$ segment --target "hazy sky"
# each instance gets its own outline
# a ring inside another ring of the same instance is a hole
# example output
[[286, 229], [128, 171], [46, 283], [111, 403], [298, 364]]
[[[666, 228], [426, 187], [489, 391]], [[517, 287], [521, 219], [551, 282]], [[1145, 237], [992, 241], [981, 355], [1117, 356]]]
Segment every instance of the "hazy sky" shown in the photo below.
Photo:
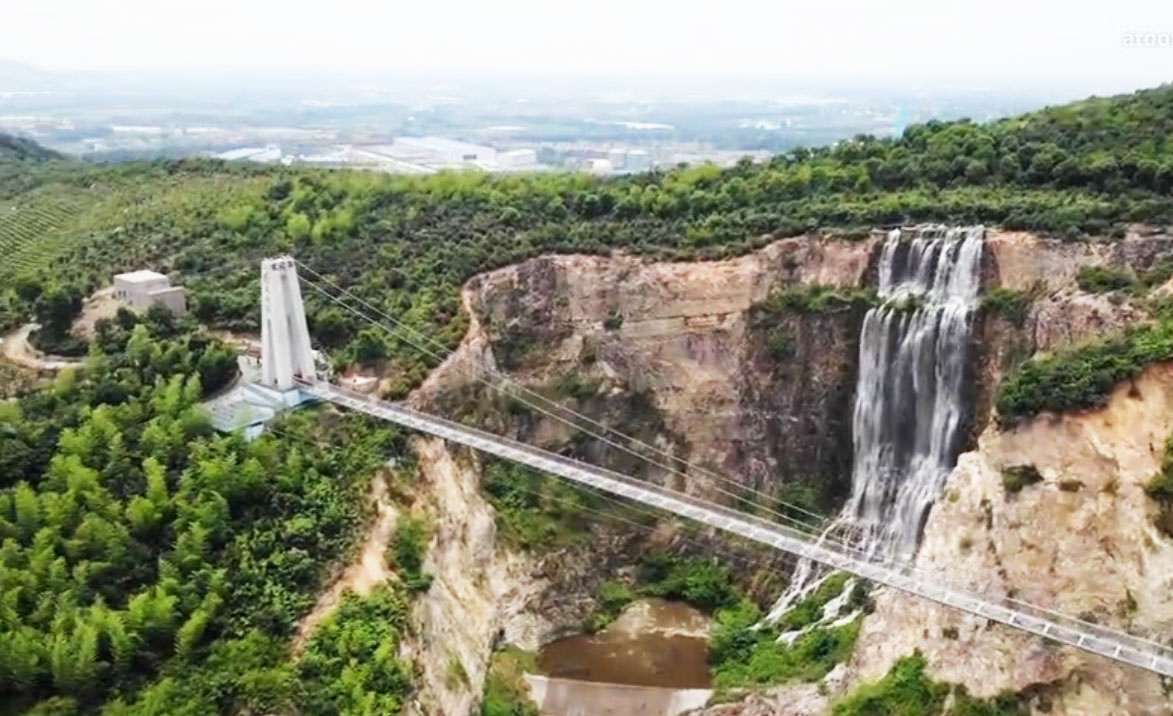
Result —
[[[1173, 79], [1173, 11], [1168, 0], [1113, 2], [1005, 0], [872, 0], [868, 2], [747, 0], [389, 0], [381, 3], [346, 0], [199, 0], [2, 0], [0, 58], [55, 69], [293, 69], [618, 75], [662, 74], [689, 75], [756, 74], [798, 78], [992, 81], [1052, 79], [1139, 87]], [[1157, 47], [1129, 46], [1128, 33], [1150, 33]]]

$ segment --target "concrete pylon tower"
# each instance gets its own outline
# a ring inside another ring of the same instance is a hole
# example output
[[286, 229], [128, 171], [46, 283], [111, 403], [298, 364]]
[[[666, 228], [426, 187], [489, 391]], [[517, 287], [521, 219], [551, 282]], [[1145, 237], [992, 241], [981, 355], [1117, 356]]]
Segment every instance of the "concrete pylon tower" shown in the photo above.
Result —
[[294, 377], [313, 381], [316, 376], [307, 324], [294, 260], [289, 255], [276, 258], [263, 260], [261, 268], [262, 336], [262, 384], [282, 391], [295, 387]]

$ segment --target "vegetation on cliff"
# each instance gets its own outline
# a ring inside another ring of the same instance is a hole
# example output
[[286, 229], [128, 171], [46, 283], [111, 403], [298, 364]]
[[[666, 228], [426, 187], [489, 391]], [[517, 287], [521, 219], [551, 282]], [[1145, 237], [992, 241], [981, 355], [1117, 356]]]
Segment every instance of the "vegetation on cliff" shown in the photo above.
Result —
[[[827, 578], [810, 594], [793, 606], [774, 623], [764, 625], [761, 611], [757, 605], [745, 599], [717, 613], [709, 649], [714, 685], [720, 690], [760, 687], [794, 680], [819, 681], [839, 663], [846, 662], [852, 654], [861, 624], [860, 614], [871, 609], [867, 591], [861, 582], [856, 582], [837, 613], [827, 614], [830, 623], [819, 623], [832, 600], [843, 595], [850, 579], [846, 573], [836, 573]], [[840, 625], [838, 620], [853, 614], [858, 616]], [[793, 632], [791, 639], [779, 641], [779, 635]]]
[[982, 294], [981, 307], [984, 311], [1010, 322], [1018, 327], [1022, 327], [1025, 322], [1028, 311], [1032, 302], [1038, 293], [1038, 289], [1030, 290], [1019, 290], [1002, 287], [996, 287]]
[[538, 472], [518, 464], [495, 460], [487, 462], [481, 485], [495, 511], [500, 536], [505, 544], [524, 549], [551, 549], [584, 542], [588, 538], [591, 525], [612, 517], [623, 523], [651, 521], [647, 514], [551, 475]]
[[1158, 528], [1169, 537], [1173, 537], [1173, 435], [1165, 441], [1160, 470], [1150, 478], [1145, 487], [1146, 494], [1157, 502], [1159, 506], [1155, 521]]
[[487, 672], [481, 708], [481, 716], [539, 716], [540, 710], [533, 703], [523, 676], [527, 673], [535, 674], [540, 672], [535, 654], [513, 647], [507, 648], [494, 652]]
[[829, 673], [834, 666], [850, 658], [857, 638], [861, 620], [857, 618], [841, 626], [817, 627], [803, 632], [792, 642], [778, 642], [780, 630], [776, 625], [760, 626], [762, 615], [757, 605], [746, 600], [736, 606], [718, 613], [709, 648], [709, 656], [715, 686], [720, 690], [771, 685], [794, 680], [817, 681]]
[[1051, 353], [1022, 363], [1004, 379], [999, 387], [996, 403], [1000, 425], [1010, 426], [1044, 411], [1059, 412], [1103, 406], [1117, 385], [1122, 381], [1135, 378], [1147, 364], [1173, 359], [1173, 320], [1161, 319], [1156, 322], [1128, 328], [1121, 335], [1102, 338]]
[[1027, 716], [1032, 712], [1026, 699], [1021, 695], [1009, 692], [984, 700], [971, 697], [965, 688], [935, 681], [925, 673], [926, 662], [923, 656], [918, 652], [897, 661], [881, 680], [861, 686], [839, 701], [832, 708], [832, 716]]

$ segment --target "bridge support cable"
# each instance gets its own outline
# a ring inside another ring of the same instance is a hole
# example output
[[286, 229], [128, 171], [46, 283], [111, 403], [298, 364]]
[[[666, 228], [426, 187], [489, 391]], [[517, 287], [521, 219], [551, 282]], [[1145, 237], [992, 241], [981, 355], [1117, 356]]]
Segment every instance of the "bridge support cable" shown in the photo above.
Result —
[[301, 384], [306, 393], [348, 408], [622, 497], [693, 518], [699, 522], [869, 580], [942, 605], [970, 613], [1113, 660], [1167, 676], [1173, 676], [1173, 649], [1129, 634], [1005, 599], [994, 601], [908, 573], [901, 569], [848, 552], [834, 543], [813, 540], [807, 533], [670, 489], [646, 483], [612, 471], [578, 462], [513, 440], [320, 382]]
[[[670, 465], [651, 458], [634, 449], [591, 430], [509, 391], [509, 387], [499, 385], [483, 377], [481, 371], [459, 366], [456, 369], [465, 371], [467, 375], [487, 387], [519, 402], [531, 409], [600, 441], [609, 446], [633, 456], [652, 466], [666, 470], [670, 474], [688, 478], [688, 474]], [[385, 331], [393, 337], [419, 350], [435, 360], [442, 361], [444, 356], [419, 345], [410, 338], [374, 319], [303, 277], [302, 281], [328, 299], [356, 316]], [[714, 490], [739, 502], [747, 502], [776, 518], [814, 535], [821, 535], [816, 526], [760, 504], [745, 495], [738, 494], [717, 485]], [[719, 481], [731, 484], [738, 488], [770, 499], [768, 496], [733, 480], [718, 476]], [[567, 412], [574, 412], [555, 403], [557, 408]], [[673, 461], [687, 463], [674, 457]], [[509, 385], [520, 387], [510, 380]]]
[[[619, 524], [648, 533], [656, 532], [657, 527], [640, 522], [632, 514], [620, 515], [563, 498], [544, 494], [538, 491], [515, 485], [514, 488], [540, 499], [551, 500], [574, 511], [595, 515], [593, 522]], [[703, 542], [687, 534], [673, 535], [673, 540], [686, 543], [703, 551], [708, 555], [717, 556], [726, 561], [738, 562], [747, 568], [758, 567], [763, 559], [751, 555], [737, 543], [729, 542], [714, 544]], [[649, 517], [657, 521], [668, 519], [679, 519], [681, 516], [652, 509], [638, 502], [618, 499], [595, 488], [575, 483], [575, 489], [635, 514]], [[325, 451], [333, 450], [338, 446], [327, 441], [308, 438], [270, 426], [264, 432]], [[777, 559], [785, 564], [796, 565], [800, 559], [787, 553], [780, 553]]]
[[[773, 496], [679, 457], [668, 451], [629, 435], [546, 397], [539, 392], [518, 383], [499, 371], [484, 367], [475, 378], [501, 392], [514, 391], [525, 394], [530, 400], [540, 402], [578, 422], [584, 423], [617, 437], [631, 445], [661, 456], [671, 464], [678, 464], [685, 469], [718, 482], [730, 484], [739, 490], [785, 507], [789, 511], [811, 519], [800, 519], [785, 516], [777, 511], [766, 509], [776, 516], [795, 521], [809, 523], [809, 529], [816, 530], [834, 519], [798, 505], [779, 500]], [[426, 335], [334, 282], [305, 264], [294, 259], [298, 266], [313, 275], [314, 279], [301, 278], [333, 301], [341, 295], [361, 305], [381, 320], [376, 320], [359, 311], [364, 319], [433, 358], [442, 361], [450, 349], [432, 337]], [[333, 296], [313, 283], [322, 282], [338, 293]], [[679, 475], [686, 476], [681, 469], [654, 463]], [[501, 384], [496, 387], [483, 378], [485, 373]], [[520, 401], [536, 408], [524, 398], [510, 395]], [[575, 428], [594, 435], [579, 424]], [[383, 321], [390, 323], [394, 328], [383, 325]], [[423, 347], [417, 343], [423, 343], [434, 348]], [[636, 454], [642, 459], [649, 460], [646, 456]], [[405, 339], [400, 333], [412, 336]], [[746, 500], [741, 496], [736, 497], [740, 500]], [[339, 300], [340, 305], [348, 305]]]

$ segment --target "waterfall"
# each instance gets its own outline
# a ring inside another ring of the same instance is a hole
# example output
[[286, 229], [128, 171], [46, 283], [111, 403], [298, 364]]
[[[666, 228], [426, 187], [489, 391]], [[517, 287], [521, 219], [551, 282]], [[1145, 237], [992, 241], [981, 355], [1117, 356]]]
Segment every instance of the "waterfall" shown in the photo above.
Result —
[[[843, 536], [868, 554], [878, 558], [908, 561], [914, 556], [927, 517], [961, 451], [967, 407], [965, 401], [972, 321], [978, 300], [985, 228], [918, 227], [905, 234], [899, 230], [891, 231], [882, 245], [878, 268], [878, 293], [882, 303], [866, 312], [860, 333], [858, 374], [853, 419], [853, 457], [852, 494], [842, 513], [823, 535]], [[767, 619], [776, 619], [819, 584], [812, 564], [805, 560], [798, 565], [786, 592], [777, 600]]]
[[965, 413], [964, 394], [969, 363], [971, 323], [977, 305], [984, 231], [981, 227], [961, 229], [926, 227], [906, 239], [898, 230], [890, 233], [882, 248], [879, 264], [879, 296], [884, 302], [866, 313], [860, 335], [858, 376], [853, 421], [854, 454], [851, 497], [843, 517], [859, 531], [862, 548], [879, 556], [908, 560], [915, 552], [925, 520], [960, 452]]

